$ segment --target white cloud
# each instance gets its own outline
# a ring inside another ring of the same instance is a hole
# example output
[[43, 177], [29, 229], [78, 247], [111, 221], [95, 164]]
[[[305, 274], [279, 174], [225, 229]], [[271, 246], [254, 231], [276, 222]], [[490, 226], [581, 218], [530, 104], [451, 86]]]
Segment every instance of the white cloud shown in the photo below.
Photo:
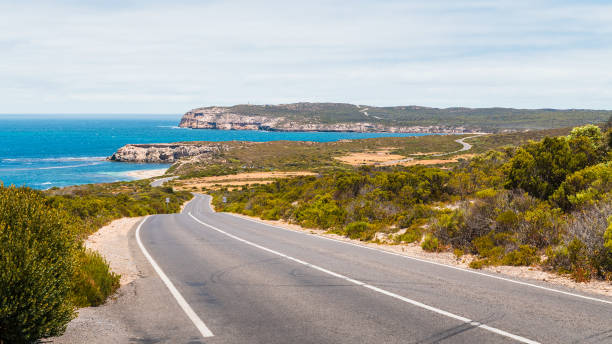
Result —
[[566, 1], [454, 1], [422, 1], [183, 1], [112, 1], [0, 2], [0, 113], [47, 112], [179, 113], [200, 105], [308, 101], [340, 101], [378, 105], [481, 106], [611, 108], [612, 60], [612, 6], [600, 2]]

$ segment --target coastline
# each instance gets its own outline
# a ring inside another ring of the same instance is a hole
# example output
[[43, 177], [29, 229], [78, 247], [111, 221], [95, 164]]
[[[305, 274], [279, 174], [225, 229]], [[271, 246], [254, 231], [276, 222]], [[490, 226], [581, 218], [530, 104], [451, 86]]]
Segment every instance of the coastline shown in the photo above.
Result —
[[123, 175], [133, 179], [134, 180], [147, 179], [164, 175], [168, 169], [169, 168], [166, 168], [162, 169], [141, 170], [137, 170], [129, 171], [122, 173]]

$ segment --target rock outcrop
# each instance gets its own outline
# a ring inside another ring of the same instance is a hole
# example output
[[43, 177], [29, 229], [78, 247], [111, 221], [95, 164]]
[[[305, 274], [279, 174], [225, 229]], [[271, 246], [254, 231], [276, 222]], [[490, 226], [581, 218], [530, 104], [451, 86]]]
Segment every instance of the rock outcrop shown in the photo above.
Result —
[[211, 157], [222, 150], [226, 149], [226, 145], [219, 143], [205, 143], [201, 144], [187, 143], [162, 143], [160, 144], [129, 144], [122, 147], [108, 159], [112, 161], [127, 162], [154, 163], [173, 163], [182, 158], [196, 156], [207, 156]]

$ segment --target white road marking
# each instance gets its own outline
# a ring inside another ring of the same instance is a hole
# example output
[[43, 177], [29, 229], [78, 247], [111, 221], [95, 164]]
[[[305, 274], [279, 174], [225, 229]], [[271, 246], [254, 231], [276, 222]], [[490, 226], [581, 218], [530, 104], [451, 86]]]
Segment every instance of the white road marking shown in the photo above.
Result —
[[531, 287], [552, 292], [570, 296], [603, 303], [608, 304], [612, 304], [612, 301], [597, 298], [551, 288], [499, 276], [492, 275], [482, 272], [463, 268], [423, 259], [409, 256], [385, 250], [345, 241], [290, 229], [265, 223], [245, 217], [229, 213], [225, 213], [225, 214], [262, 225], [291, 232], [310, 236], [321, 239], [328, 240], [344, 244], [358, 247], [408, 259], [435, 265], [470, 273], [517, 284]]
[[179, 305], [195, 326], [204, 338], [215, 336], [193, 310], [160, 267], [151, 256], [142, 243], [140, 237], [140, 230], [143, 223], [147, 220], [149, 216], [146, 216], [136, 229], [135, 236], [138, 244], [141, 250], [147, 259], [171, 293]]
[[317, 270], [357, 285], [367, 288], [371, 290], [400, 300], [426, 310], [461, 321], [475, 327], [483, 329], [515, 340], [519, 342], [531, 344], [538, 344], [539, 342], [498, 329], [472, 320], [425, 304], [382, 289], [348, 277], [323, 268], [290, 256], [249, 241], [224, 231], [216, 227], [206, 223], [198, 219], [189, 212], [188, 215], [200, 224], [236, 240], [265, 251]]

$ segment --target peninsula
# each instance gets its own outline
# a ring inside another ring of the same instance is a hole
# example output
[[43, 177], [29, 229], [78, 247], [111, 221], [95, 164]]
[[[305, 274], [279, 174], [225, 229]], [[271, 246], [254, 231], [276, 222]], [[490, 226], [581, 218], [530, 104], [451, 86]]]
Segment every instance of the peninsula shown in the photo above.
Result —
[[602, 122], [612, 115], [612, 111], [572, 109], [567, 110], [547, 109], [479, 108], [454, 107], [450, 108], [435, 108], [419, 106], [406, 106], [380, 107], [339, 103], [314, 103], [302, 102], [300, 103], [273, 105], [238, 105], [227, 107], [216, 106], [196, 108], [184, 114], [178, 126], [185, 128], [202, 129], [237, 130], [295, 131], [350, 132], [433, 133], [446, 133], [453, 134], [483, 132], [500, 132], [569, 127], [587, 123]]

